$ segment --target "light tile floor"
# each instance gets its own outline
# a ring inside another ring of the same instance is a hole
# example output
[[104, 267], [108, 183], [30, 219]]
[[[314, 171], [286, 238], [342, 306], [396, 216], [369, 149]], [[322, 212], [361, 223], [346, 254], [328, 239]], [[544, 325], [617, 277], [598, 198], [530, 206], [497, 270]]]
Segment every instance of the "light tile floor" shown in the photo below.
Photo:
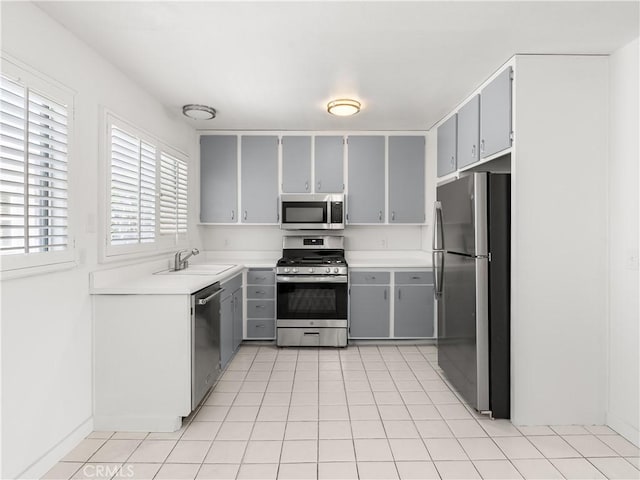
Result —
[[555, 426], [515, 427], [507, 420], [492, 420], [480, 415], [461, 402], [441, 376], [435, 346], [350, 346], [346, 349], [278, 349], [272, 346], [243, 345], [202, 406], [184, 421], [181, 431], [170, 433], [93, 432], [43, 477], [49, 479], [89, 478], [140, 479], [468, 479], [551, 479], [640, 478], [639, 449], [605, 426]]

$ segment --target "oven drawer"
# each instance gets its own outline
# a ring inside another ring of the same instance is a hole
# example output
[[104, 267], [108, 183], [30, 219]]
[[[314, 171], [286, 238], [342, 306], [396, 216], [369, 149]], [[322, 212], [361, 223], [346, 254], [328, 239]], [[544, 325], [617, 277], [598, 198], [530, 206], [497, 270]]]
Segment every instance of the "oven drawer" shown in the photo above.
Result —
[[431, 270], [427, 271], [399, 272], [395, 272], [395, 284], [400, 285], [423, 284], [429, 285], [433, 284], [433, 274]]
[[264, 320], [247, 320], [247, 338], [253, 339], [258, 338], [266, 338], [273, 339], [275, 335], [275, 321], [263, 319]]
[[247, 274], [247, 284], [252, 285], [274, 285], [275, 281], [275, 272], [271, 269], [266, 269], [262, 270], [256, 269], [250, 269]]
[[272, 300], [247, 300], [247, 318], [252, 318], [275, 319], [275, 302]]
[[260, 286], [252, 285], [247, 287], [247, 299], [267, 299], [271, 300], [275, 298], [275, 286]]
[[390, 284], [390, 272], [350, 272], [350, 280], [351, 284]]
[[343, 347], [347, 346], [347, 328], [277, 328], [277, 339], [276, 344], [279, 346], [320, 346]]

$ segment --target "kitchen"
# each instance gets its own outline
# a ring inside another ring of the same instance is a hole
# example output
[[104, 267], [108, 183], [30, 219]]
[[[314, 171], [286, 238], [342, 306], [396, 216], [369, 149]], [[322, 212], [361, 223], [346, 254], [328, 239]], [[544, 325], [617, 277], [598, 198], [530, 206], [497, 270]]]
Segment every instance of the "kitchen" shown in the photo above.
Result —
[[[311, 95], [316, 106], [293, 95], [291, 110], [267, 103], [284, 79], [295, 82], [281, 93], [294, 95], [296, 87], [322, 75], [328, 54], [268, 57], [269, 51], [290, 52], [292, 36], [279, 16], [283, 5], [256, 11], [253, 3], [215, 11], [225, 29], [216, 49], [223, 74], [207, 61], [198, 66], [210, 72], [192, 84], [196, 60], [173, 50], [183, 45], [177, 39], [193, 35], [191, 49], [212, 34], [208, 29], [184, 29], [185, 11], [167, 4], [118, 10], [107, 8], [96, 16], [91, 5], [2, 3], [3, 57], [74, 95], [73, 163], [69, 168], [75, 246], [72, 259], [65, 268], [39, 267], [35, 276], [2, 271], [2, 478], [40, 477], [92, 431], [94, 409], [93, 320], [89, 275], [118, 268], [142, 268], [157, 261], [168, 268], [177, 249], [197, 247], [201, 253], [191, 263], [239, 264], [271, 269], [282, 255], [282, 231], [278, 224], [202, 225], [200, 221], [199, 135], [288, 134], [355, 136], [425, 135], [426, 145], [424, 221], [409, 225], [392, 225], [390, 208], [385, 203], [383, 225], [347, 225], [344, 231], [348, 267], [431, 269], [431, 218], [436, 186], [437, 129], [517, 53], [598, 53], [609, 55], [607, 67], [597, 67], [600, 77], [589, 74], [579, 83], [562, 63], [541, 65], [551, 59], [524, 55], [516, 60], [515, 108], [516, 162], [512, 167], [515, 196], [512, 320], [512, 358], [513, 423], [517, 425], [607, 425], [637, 445], [637, 281], [637, 35], [637, 3], [594, 2], [587, 4], [517, 7], [507, 2], [495, 12], [494, 22], [511, 23], [524, 34], [520, 41], [497, 47], [501, 29], [487, 19], [487, 29], [495, 32], [494, 46], [481, 53], [473, 48], [480, 7], [439, 3], [399, 7], [366, 4], [334, 5], [348, 20], [318, 6], [290, 4], [290, 15], [299, 15], [298, 33], [319, 31], [308, 9], [324, 20], [332, 34], [320, 51], [341, 51], [354, 37], [349, 21], [373, 35], [361, 38], [372, 43], [375, 31], [393, 31], [398, 43], [379, 40], [374, 50], [361, 43], [339, 65], [344, 68], [361, 57], [365, 64], [358, 82], [345, 69]], [[104, 158], [106, 123], [105, 110], [161, 140], [188, 158], [189, 178], [188, 238], [159, 237], [158, 252], [114, 254], [103, 243], [108, 201]], [[430, 61], [447, 61], [441, 69], [416, 72], [413, 90], [392, 82], [397, 69], [416, 63], [431, 50], [412, 46], [442, 44], [438, 22], [461, 23], [462, 38], [445, 56], [431, 53]], [[350, 119], [336, 119], [326, 114], [326, 102], [341, 95], [356, 95], [364, 78], [380, 89], [393, 84], [392, 94], [363, 97], [363, 111]], [[218, 117], [208, 122], [185, 121], [180, 108], [189, 102], [206, 102], [218, 109]], [[240, 50], [226, 49], [229, 37], [237, 40], [233, 21], [246, 20], [256, 30]], [[146, 49], [141, 30], [162, 32], [158, 49]], [[545, 69], [557, 69], [556, 85], [565, 85], [556, 96]], [[175, 68], [167, 73], [162, 52], [169, 51]], [[552, 32], [565, 31], [564, 43], [551, 44]], [[559, 104], [556, 117], [535, 113]], [[388, 102], [405, 99], [402, 108], [388, 111]], [[258, 72], [271, 82], [246, 83]], [[32, 31], [49, 40], [46, 45], [32, 40]], [[203, 4], [191, 14], [211, 15]], [[181, 84], [188, 86], [188, 95], [174, 93]], [[141, 35], [140, 45], [124, 34]], [[454, 66], [468, 69], [451, 76]], [[106, 22], [103, 30], [89, 20]], [[389, 70], [379, 70], [381, 56]], [[208, 82], [226, 80], [212, 89]], [[399, 14], [398, 24], [385, 22]], [[137, 44], [146, 55], [135, 54]], [[435, 33], [427, 34], [426, 21]], [[365, 14], [373, 30], [366, 29]], [[280, 169], [266, 174], [278, 177]]]

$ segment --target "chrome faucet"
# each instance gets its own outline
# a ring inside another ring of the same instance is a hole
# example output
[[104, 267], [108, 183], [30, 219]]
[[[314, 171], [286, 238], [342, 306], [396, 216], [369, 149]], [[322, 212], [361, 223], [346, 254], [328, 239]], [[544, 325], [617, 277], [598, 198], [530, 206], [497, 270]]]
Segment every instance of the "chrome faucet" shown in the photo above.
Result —
[[[190, 251], [186, 249], [178, 251], [175, 255], [174, 264], [174, 271], [177, 271], [185, 269], [188, 267], [188, 258], [194, 255], [197, 255], [201, 252], [196, 248], [194, 248]], [[183, 259], [182, 254], [187, 252], [187, 254]]]

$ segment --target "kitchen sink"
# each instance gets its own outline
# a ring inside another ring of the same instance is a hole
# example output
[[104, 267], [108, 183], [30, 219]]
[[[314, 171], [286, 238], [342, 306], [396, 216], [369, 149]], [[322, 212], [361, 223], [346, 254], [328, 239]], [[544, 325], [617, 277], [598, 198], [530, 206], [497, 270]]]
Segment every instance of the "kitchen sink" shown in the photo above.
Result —
[[234, 264], [193, 264], [182, 270], [177, 271], [171, 270], [167, 270], [155, 273], [155, 274], [166, 275], [218, 275], [234, 267]]

